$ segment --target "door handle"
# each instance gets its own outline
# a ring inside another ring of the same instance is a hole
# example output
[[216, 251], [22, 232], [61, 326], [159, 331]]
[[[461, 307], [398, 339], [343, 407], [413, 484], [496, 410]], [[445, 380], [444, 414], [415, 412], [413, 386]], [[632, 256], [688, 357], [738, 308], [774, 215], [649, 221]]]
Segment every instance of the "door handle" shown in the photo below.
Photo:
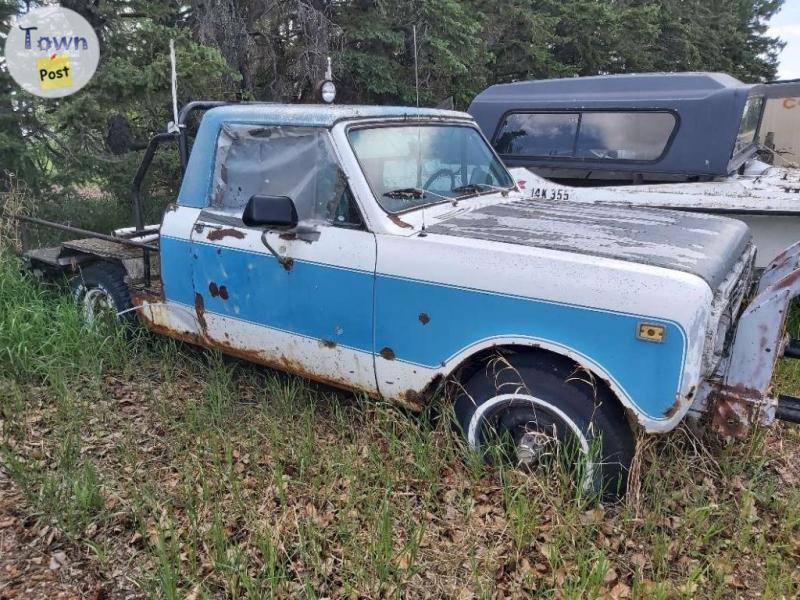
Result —
[[288, 257], [281, 256], [270, 244], [267, 238], [270, 230], [266, 229], [262, 232], [261, 239], [262, 243], [268, 250], [276, 259], [287, 272], [291, 271], [294, 262], [292, 258]]

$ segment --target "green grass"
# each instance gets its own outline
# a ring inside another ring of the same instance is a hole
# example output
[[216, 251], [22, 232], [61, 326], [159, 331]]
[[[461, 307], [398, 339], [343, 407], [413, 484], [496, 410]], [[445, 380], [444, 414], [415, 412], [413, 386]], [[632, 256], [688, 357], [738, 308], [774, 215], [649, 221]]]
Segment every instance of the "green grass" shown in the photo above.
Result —
[[[795, 472], [800, 441], [797, 428], [779, 427], [736, 443], [697, 437], [683, 427], [669, 436], [643, 438], [629, 498], [619, 506], [604, 506], [580, 497], [556, 474], [530, 477], [504, 466], [486, 467], [457, 440], [448, 418], [413, 417], [391, 406], [331, 390], [147, 334], [88, 328], [61, 289], [31, 280], [7, 254], [0, 254], [0, 465], [24, 491], [30, 517], [56, 525], [101, 573], [127, 572], [145, 596], [157, 598], [409, 597], [593, 597], [628, 591], [636, 597], [797, 597], [800, 593], [800, 493]], [[781, 366], [777, 383], [788, 393], [800, 389], [800, 374], [795, 363]]]

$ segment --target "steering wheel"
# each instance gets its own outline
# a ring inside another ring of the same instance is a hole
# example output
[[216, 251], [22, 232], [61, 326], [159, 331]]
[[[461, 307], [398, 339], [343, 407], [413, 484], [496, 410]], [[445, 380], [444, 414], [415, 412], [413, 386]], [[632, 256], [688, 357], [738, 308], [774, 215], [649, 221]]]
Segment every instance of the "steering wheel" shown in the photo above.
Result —
[[431, 175], [427, 180], [424, 186], [426, 190], [431, 188], [431, 184], [441, 177], [444, 176], [449, 176], [451, 181], [450, 188], [451, 189], [455, 187], [455, 174], [452, 170], [445, 168], [441, 168]]

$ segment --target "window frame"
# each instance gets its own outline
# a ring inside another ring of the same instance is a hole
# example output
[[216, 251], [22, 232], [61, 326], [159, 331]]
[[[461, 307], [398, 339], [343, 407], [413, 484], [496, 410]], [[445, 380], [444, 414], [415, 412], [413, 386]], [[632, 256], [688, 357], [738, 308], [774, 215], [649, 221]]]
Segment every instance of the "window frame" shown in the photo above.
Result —
[[320, 130], [324, 131], [328, 138], [328, 141], [339, 170], [344, 180], [345, 186], [343, 190], [349, 194], [359, 219], [359, 223], [341, 222], [326, 219], [318, 223], [325, 226], [367, 231], [366, 221], [364, 217], [364, 212], [357, 199], [350, 185], [350, 179], [345, 170], [333, 137], [330, 127], [307, 125], [281, 124], [247, 121], [230, 120], [220, 122], [214, 141], [214, 147], [211, 174], [206, 205], [202, 210], [209, 211], [213, 213], [225, 215], [236, 220], [241, 223], [241, 227], [249, 229], [259, 229], [259, 227], [247, 227], [242, 221], [242, 215], [246, 204], [242, 206], [242, 214], [236, 216], [226, 215], [225, 211], [213, 206], [214, 179], [220, 158], [220, 148], [219, 141], [226, 125], [265, 127], [285, 127]]
[[[491, 146], [496, 151], [496, 144], [502, 131], [504, 121], [511, 115], [522, 114], [578, 114], [578, 120], [573, 145], [573, 156], [557, 156], [510, 154], [498, 154], [502, 159], [521, 160], [519, 159], [540, 160], [554, 163], [563, 162], [601, 164], [654, 164], [660, 162], [668, 153], [680, 128], [681, 122], [680, 114], [673, 108], [588, 108], [584, 109], [566, 108], [555, 108], [553, 109], [510, 109], [501, 114], [491, 140]], [[618, 159], [582, 157], [575, 156], [583, 119], [583, 115], [590, 113], [625, 113], [670, 114], [674, 120], [674, 124], [661, 153], [655, 159]]]
[[[446, 121], [442, 120], [428, 121], [409, 121], [404, 119], [393, 121], [369, 121], [348, 125], [345, 130], [345, 136], [349, 145], [349, 149], [358, 164], [361, 175], [364, 179], [373, 198], [373, 202], [387, 215], [401, 215], [432, 206], [452, 202], [453, 198], [435, 200], [426, 204], [421, 204], [397, 211], [389, 211], [381, 203], [367, 176], [361, 160], [352, 145], [350, 138], [350, 131], [364, 129], [374, 129], [396, 127], [434, 126], [443, 127], [461, 127], [471, 129], [483, 140], [490, 152], [498, 161], [499, 165], [506, 171], [510, 178], [512, 185], [506, 189], [510, 192], [516, 189], [516, 182], [508, 167], [479, 127], [470, 121]], [[497, 190], [489, 190], [469, 196], [474, 197], [497, 193]]]
[[[751, 151], [754, 147], [758, 145], [759, 141], [764, 113], [766, 109], [767, 99], [764, 94], [755, 94], [746, 96], [739, 119], [736, 134], [734, 138], [730, 161], [733, 162], [747, 153]], [[738, 137], [745, 111], [750, 100], [760, 100], [760, 107], [757, 122], [752, 141], [746, 145], [737, 150]]]

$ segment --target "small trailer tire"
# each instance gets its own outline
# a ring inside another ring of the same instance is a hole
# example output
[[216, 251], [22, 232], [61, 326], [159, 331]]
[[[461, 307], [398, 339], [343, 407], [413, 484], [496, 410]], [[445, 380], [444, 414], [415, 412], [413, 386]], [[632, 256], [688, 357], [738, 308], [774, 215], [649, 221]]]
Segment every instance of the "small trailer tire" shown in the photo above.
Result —
[[621, 406], [604, 386], [591, 380], [589, 374], [576, 369], [576, 365], [568, 359], [544, 352], [531, 352], [499, 357], [477, 371], [465, 382], [455, 400], [455, 417], [468, 445], [490, 461], [492, 456], [489, 450], [505, 440], [511, 459], [521, 466], [531, 468], [556, 456], [566, 459], [571, 473], [580, 478], [582, 491], [588, 494], [601, 494], [605, 500], [616, 501], [624, 495], [635, 448], [633, 433]]
[[133, 324], [137, 321], [135, 313], [132, 309], [128, 287], [125, 281], [125, 269], [119, 264], [108, 262], [96, 262], [82, 269], [74, 276], [70, 280], [73, 297], [80, 308], [85, 318], [90, 322], [94, 321], [100, 310], [110, 312], [123, 323]]

